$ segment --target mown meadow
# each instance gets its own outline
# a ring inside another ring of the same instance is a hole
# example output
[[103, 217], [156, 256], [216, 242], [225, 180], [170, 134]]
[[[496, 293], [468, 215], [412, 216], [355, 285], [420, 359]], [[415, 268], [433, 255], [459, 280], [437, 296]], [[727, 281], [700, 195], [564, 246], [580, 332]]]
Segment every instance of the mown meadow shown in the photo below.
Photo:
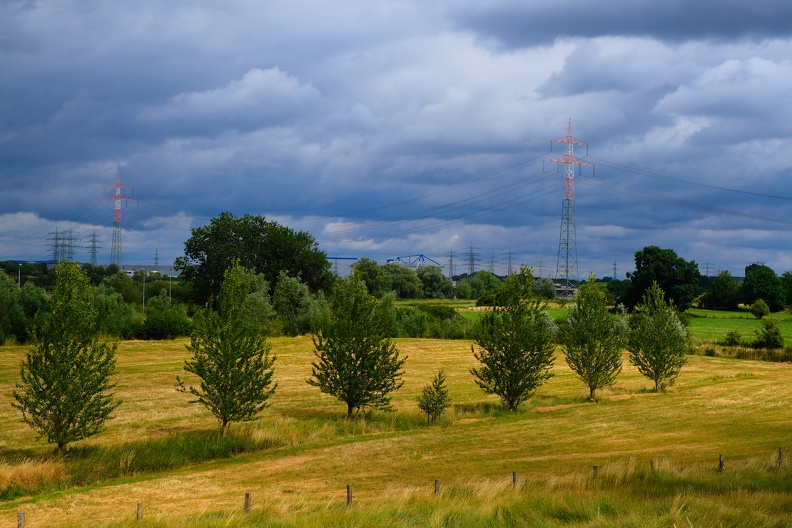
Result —
[[[494, 397], [483, 395], [468, 370], [474, 365], [470, 340], [397, 339], [400, 352], [408, 356], [403, 387], [393, 395], [394, 413], [375, 413], [363, 419], [344, 420], [345, 406], [306, 384], [313, 358], [311, 337], [271, 339], [278, 387], [269, 407], [256, 422], [232, 425], [230, 438], [220, 439], [215, 418], [174, 389], [186, 357], [185, 341], [122, 341], [118, 351], [117, 396], [124, 400], [104, 433], [76, 444], [66, 459], [55, 460], [9, 404], [25, 347], [0, 347], [0, 527], [17, 527], [17, 512], [25, 511], [26, 527], [115, 526], [540, 526], [545, 527], [792, 526], [792, 464], [785, 458], [779, 467], [778, 448], [792, 449], [792, 363], [735, 359], [731, 350], [718, 344], [728, 330], [737, 329], [748, 339], [760, 323], [749, 316], [692, 311], [690, 318], [692, 341], [690, 360], [675, 384], [659, 394], [627, 361], [615, 386], [598, 392], [598, 402], [586, 402], [588, 392], [557, 355], [553, 378], [514, 414], [503, 411]], [[415, 398], [440, 368], [445, 371], [454, 409], [438, 424], [428, 424], [417, 408]], [[789, 345], [792, 321], [780, 314], [775, 316]], [[243, 512], [244, 494], [252, 496], [251, 512]], [[346, 485], [353, 487], [353, 505], [346, 505]], [[143, 503], [143, 520], [136, 521], [136, 504]], [[720, 454], [725, 455], [725, 468], [718, 472]]]

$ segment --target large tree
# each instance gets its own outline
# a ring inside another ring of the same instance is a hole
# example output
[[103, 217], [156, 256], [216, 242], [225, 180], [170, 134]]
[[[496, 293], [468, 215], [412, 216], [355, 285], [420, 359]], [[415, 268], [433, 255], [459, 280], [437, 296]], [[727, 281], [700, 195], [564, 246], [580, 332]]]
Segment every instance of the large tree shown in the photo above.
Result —
[[740, 289], [741, 301], [746, 304], [753, 304], [756, 300], [761, 299], [765, 301], [772, 312], [777, 312], [784, 308], [786, 297], [781, 280], [771, 268], [765, 265], [757, 264], [751, 264], [745, 267], [745, 276]]
[[278, 385], [272, 383], [274, 356], [270, 356], [270, 346], [262, 324], [253, 317], [248, 300], [253, 288], [251, 276], [236, 262], [224, 274], [224, 278], [216, 304], [217, 310], [208, 307], [200, 310], [194, 318], [194, 328], [187, 348], [193, 357], [185, 361], [184, 370], [198, 377], [200, 383], [198, 387], [186, 386], [184, 381], [177, 377], [179, 391], [191, 394], [197, 398], [190, 403], [202, 403], [220, 422], [222, 436], [226, 434], [229, 424], [233, 422], [253, 420], [267, 405], [267, 401]]
[[656, 391], [675, 381], [686, 361], [686, 349], [688, 341], [687, 331], [680, 319], [672, 301], [667, 301], [661, 288], [655, 283], [645, 293], [642, 302], [637, 305], [629, 318], [628, 348], [630, 360], [638, 369], [640, 373], [654, 381]]
[[734, 310], [738, 308], [740, 287], [731, 275], [729, 271], [722, 271], [714, 280], [706, 298], [705, 305], [708, 308], [720, 310]]
[[115, 352], [118, 345], [99, 341], [98, 314], [88, 276], [74, 263], [63, 262], [56, 267], [56, 281], [49, 308], [36, 316], [33, 337], [35, 348], [27, 354], [20, 367], [21, 380], [13, 393], [15, 401], [12, 405], [21, 411], [23, 420], [48, 442], [56, 445], [56, 452], [62, 452], [69, 443], [89, 437], [102, 431], [113, 410], [120, 404], [109, 391], [115, 386], [110, 380], [115, 371]]
[[423, 293], [423, 285], [417, 275], [415, 270], [403, 264], [396, 262], [392, 262], [384, 265], [382, 268], [385, 273], [390, 276], [391, 290], [395, 292], [398, 298], [409, 299], [421, 298]]
[[421, 281], [423, 289], [423, 296], [426, 298], [452, 298], [454, 291], [453, 283], [451, 279], [443, 274], [441, 268], [437, 266], [422, 266], [417, 268], [416, 273], [417, 277]]
[[622, 348], [626, 340], [626, 325], [621, 315], [614, 316], [608, 312], [607, 295], [598, 287], [593, 276], [582, 284], [576, 295], [574, 303], [569, 312], [566, 323], [562, 328], [562, 341], [569, 367], [588, 386], [590, 400], [594, 401], [596, 389], [613, 385], [622, 367]]
[[387, 336], [388, 331], [383, 322], [384, 318], [378, 301], [369, 294], [364, 284], [354, 276], [337, 282], [332, 295], [330, 315], [313, 339], [316, 359], [312, 366], [312, 376], [307, 380], [308, 384], [318, 387], [321, 392], [334, 396], [347, 405], [347, 418], [353, 417], [358, 411], [368, 408], [384, 410], [392, 410], [390, 406], [391, 393], [403, 385], [401, 378], [406, 357], [402, 359], [394, 344]]
[[648, 246], [635, 253], [635, 271], [628, 274], [631, 284], [626, 296], [619, 300], [631, 308], [636, 306], [653, 283], [657, 283], [681, 313], [687, 310], [698, 293], [700, 286], [700, 275], [696, 261], [687, 261], [680, 257], [671, 249], [662, 249], [656, 246]]
[[[477, 384], [486, 394], [496, 394], [511, 412], [532, 395], [534, 391], [552, 376], [555, 326], [539, 302], [520, 299], [520, 293], [516, 292], [501, 298], [514, 300], [509, 304], [495, 307], [483, 314], [475, 330], [475, 342], [479, 349], [472, 346], [474, 356], [482, 366], [470, 369]], [[515, 281], [515, 285], [519, 286], [519, 281]]]
[[209, 225], [192, 229], [192, 235], [185, 243], [184, 256], [176, 259], [175, 269], [180, 270], [183, 278], [189, 281], [202, 302], [210, 296], [217, 296], [226, 269], [238, 260], [242, 267], [262, 274], [267, 282], [274, 287], [281, 271], [286, 271], [289, 276], [298, 277], [314, 292], [327, 288], [332, 280], [331, 265], [324, 252], [320, 251], [314, 237], [305, 231], [296, 231], [260, 216], [246, 215], [238, 218], [229, 212], [223, 212], [219, 217], [212, 219]]

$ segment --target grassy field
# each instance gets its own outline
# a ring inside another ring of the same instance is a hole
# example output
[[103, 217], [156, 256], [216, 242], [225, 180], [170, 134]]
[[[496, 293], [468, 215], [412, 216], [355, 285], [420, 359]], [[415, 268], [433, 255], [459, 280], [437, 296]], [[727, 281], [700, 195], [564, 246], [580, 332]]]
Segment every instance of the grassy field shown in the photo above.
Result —
[[[278, 388], [271, 405], [257, 421], [231, 428], [236, 440], [249, 446], [238, 455], [223, 454], [204, 462], [174, 459], [166, 469], [144, 469], [143, 458], [208, 439], [219, 426], [212, 416], [173, 389], [186, 355], [185, 341], [120, 343], [117, 395], [124, 401], [104, 433], [81, 443], [69, 462], [47, 459], [49, 448], [39, 443], [9, 403], [24, 347], [0, 347], [0, 491], [13, 485], [37, 492], [0, 501], [0, 528], [16, 526], [18, 510], [26, 513], [27, 527], [114, 526], [538, 526], [547, 527], [792, 526], [792, 472], [787, 462], [777, 467], [778, 448], [792, 448], [792, 365], [692, 355], [675, 385], [661, 394], [649, 392], [652, 384], [627, 364], [614, 387], [599, 392], [599, 402], [586, 403], [587, 391], [558, 357], [554, 377], [514, 414], [499, 410], [496, 399], [482, 395], [468, 371], [475, 364], [467, 341], [397, 340], [398, 347], [407, 357], [404, 387], [394, 395], [395, 413], [373, 415], [367, 420], [344, 421], [345, 406], [304, 383], [311, 371], [312, 345], [310, 338], [281, 338], [273, 340]], [[455, 410], [438, 425], [426, 425], [414, 398], [441, 367], [446, 373]], [[698, 325], [694, 316], [690, 328], [701, 344], [720, 339], [735, 321], [745, 325], [744, 337], [759, 323], [748, 318]], [[108, 466], [93, 474], [80, 465], [81, 458]], [[252, 512], [242, 513], [244, 493], [253, 494]], [[345, 506], [346, 484], [353, 485], [353, 506]], [[136, 503], [144, 503], [144, 521], [135, 521]], [[716, 472], [719, 454], [726, 455], [725, 472]], [[434, 496], [434, 479], [441, 479], [441, 494]], [[519, 472], [519, 487], [512, 487], [512, 471]], [[593, 465], [598, 465], [599, 478], [593, 479]], [[696, 333], [708, 326], [707, 338]]]

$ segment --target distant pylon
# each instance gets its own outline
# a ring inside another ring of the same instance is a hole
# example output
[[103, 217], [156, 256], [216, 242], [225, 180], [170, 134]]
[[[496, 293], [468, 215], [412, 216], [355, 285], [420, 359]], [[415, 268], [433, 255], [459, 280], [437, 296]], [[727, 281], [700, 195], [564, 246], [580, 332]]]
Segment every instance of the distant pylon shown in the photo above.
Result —
[[114, 217], [111, 250], [110, 264], [116, 264], [120, 269], [122, 266], [122, 254], [121, 231], [121, 201], [128, 201], [135, 199], [124, 197], [121, 194], [121, 188], [131, 189], [131, 187], [121, 184], [120, 176], [120, 172], [116, 172], [116, 176], [115, 193], [113, 198], [103, 197], [103, 199], [110, 200], [114, 200]]
[[587, 144], [574, 137], [572, 131], [572, 123], [569, 119], [567, 136], [551, 140], [551, 142], [558, 142], [567, 144], [567, 151], [564, 156], [547, 160], [552, 162], [563, 163], [565, 167], [562, 206], [562, 215], [559, 247], [555, 280], [562, 283], [561, 297], [570, 297], [573, 293], [575, 284], [579, 284], [579, 277], [576, 244], [575, 214], [574, 165], [594, 166], [575, 157], [573, 151], [573, 145], [589, 146]]
[[99, 247], [98, 242], [98, 238], [95, 230], [94, 230], [89, 240], [90, 244], [90, 264], [96, 267], [97, 263], [97, 255]]

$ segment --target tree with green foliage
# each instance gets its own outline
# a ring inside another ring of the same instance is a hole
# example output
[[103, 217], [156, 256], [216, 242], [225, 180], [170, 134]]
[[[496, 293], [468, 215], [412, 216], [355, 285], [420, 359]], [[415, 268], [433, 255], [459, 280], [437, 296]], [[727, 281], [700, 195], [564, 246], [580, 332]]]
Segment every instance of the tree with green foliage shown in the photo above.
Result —
[[250, 284], [250, 289], [248, 294], [245, 299], [245, 309], [249, 314], [252, 320], [259, 325], [261, 333], [270, 336], [273, 325], [274, 314], [270, 296], [270, 286], [263, 275], [252, 270], [245, 269], [244, 272]]
[[199, 299], [195, 299], [202, 305], [209, 296], [217, 298], [225, 270], [238, 260], [242, 267], [263, 275], [270, 285], [276, 286], [281, 271], [292, 277], [298, 277], [314, 292], [328, 288], [332, 281], [331, 265], [324, 252], [320, 251], [314, 237], [305, 231], [296, 231], [260, 216], [246, 215], [239, 218], [228, 212], [223, 212], [219, 217], [212, 219], [209, 225], [192, 229], [192, 235], [185, 243], [184, 256], [176, 259], [175, 268], [181, 271], [181, 278], [190, 282]]
[[569, 367], [589, 387], [589, 399], [594, 402], [596, 389], [613, 385], [622, 368], [622, 349], [626, 341], [627, 327], [622, 315], [613, 316], [608, 312], [607, 296], [597, 285], [592, 275], [588, 281], [581, 284], [562, 330], [561, 340]]
[[98, 326], [101, 335], [123, 338], [132, 337], [143, 324], [143, 314], [132, 305], [124, 302], [123, 296], [108, 285], [103, 283], [94, 289], [95, 301], [98, 312]]
[[781, 282], [783, 291], [785, 296], [784, 301], [786, 307], [792, 307], [792, 271], [786, 271], [779, 277]]
[[21, 291], [16, 280], [12, 280], [6, 273], [0, 272], [0, 346], [8, 339], [12, 337], [14, 341], [23, 341], [26, 336], [26, 318], [20, 301]]
[[382, 268], [383, 272], [390, 277], [390, 290], [395, 292], [398, 298], [405, 299], [414, 299], [421, 298], [423, 294], [423, 285], [417, 275], [415, 270], [403, 264], [395, 262], [385, 264]]
[[110, 380], [115, 371], [115, 355], [117, 344], [99, 341], [98, 313], [94, 303], [94, 295], [87, 276], [75, 263], [61, 262], [56, 268], [56, 281], [48, 310], [37, 314], [34, 327], [35, 348], [26, 354], [20, 368], [21, 380], [13, 393], [15, 401], [12, 405], [21, 411], [23, 420], [48, 442], [56, 445], [56, 453], [62, 453], [68, 444], [94, 435], [102, 431], [113, 410], [121, 403], [109, 392], [115, 386]]
[[683, 312], [691, 306], [693, 300], [699, 293], [700, 275], [696, 261], [687, 261], [680, 257], [671, 249], [662, 249], [656, 246], [648, 246], [635, 253], [635, 271], [628, 274], [631, 284], [626, 296], [619, 300], [631, 309], [639, 303], [647, 290], [656, 282], [659, 286], [672, 301], [679, 311]]
[[351, 267], [354, 276], [365, 284], [368, 293], [376, 297], [380, 297], [391, 291], [391, 278], [385, 273], [380, 265], [374, 260], [370, 258], [364, 257], [353, 263]]
[[246, 300], [251, 289], [251, 278], [237, 261], [225, 271], [219, 294], [215, 302], [216, 310], [209, 307], [201, 309], [194, 317], [194, 326], [187, 349], [192, 353], [192, 358], [185, 361], [184, 370], [198, 377], [200, 381], [199, 387], [188, 386], [177, 376], [178, 390], [197, 397], [189, 403], [201, 403], [220, 421], [222, 437], [226, 435], [230, 423], [253, 420], [268, 404], [268, 400], [278, 386], [272, 382], [275, 357], [270, 355], [270, 346], [263, 328], [247, 309]]
[[778, 326], [774, 321], [768, 318], [764, 318], [762, 321], [762, 327], [755, 331], [755, 339], [752, 345], [754, 348], [773, 349], [777, 349], [784, 348], [784, 339]]
[[524, 266], [516, 273], [509, 275], [499, 288], [495, 297], [495, 304], [503, 306], [515, 305], [522, 301], [528, 300], [535, 296], [533, 286], [535, 282], [531, 268]]
[[740, 287], [740, 295], [743, 303], [749, 305], [754, 303], [758, 299], [764, 299], [771, 312], [776, 312], [782, 310], [785, 305], [785, 293], [780, 279], [772, 269], [766, 265], [752, 264], [745, 267], [745, 276]]
[[184, 305], [172, 302], [166, 290], [161, 290], [159, 295], [147, 299], [145, 310], [145, 317], [142, 327], [140, 338], [149, 339], [171, 339], [189, 335], [192, 327], [191, 321]]
[[473, 275], [460, 280], [457, 285], [457, 297], [471, 299], [484, 300], [484, 302], [478, 304], [494, 304], [498, 291], [502, 288], [503, 283], [496, 275], [488, 271], [482, 270]]
[[705, 308], [720, 310], [736, 310], [739, 303], [739, 297], [740, 287], [731, 275], [729, 271], [722, 271], [714, 280], [708, 293]]
[[770, 309], [766, 302], [762, 299], [758, 299], [748, 308], [752, 315], [758, 319], [761, 319], [771, 314]]
[[546, 278], [539, 278], [535, 280], [531, 288], [534, 295], [541, 297], [545, 299], [556, 299], [556, 292], [554, 283], [552, 279], [544, 277]]
[[416, 269], [416, 274], [422, 285], [423, 293], [423, 297], [435, 299], [452, 298], [454, 293], [454, 289], [452, 280], [443, 274], [441, 268], [437, 266], [421, 266]]
[[444, 373], [441, 369], [434, 378], [432, 382], [424, 387], [417, 399], [418, 406], [421, 411], [427, 414], [427, 422], [433, 422], [443, 415], [448, 407], [450, 407], [451, 403], [448, 390], [445, 384], [446, 378]]
[[351, 418], [358, 412], [367, 408], [390, 411], [391, 393], [403, 385], [401, 378], [406, 357], [401, 358], [395, 345], [388, 337], [378, 301], [369, 294], [364, 283], [353, 277], [337, 281], [330, 304], [330, 315], [313, 338], [316, 360], [312, 365], [312, 375], [306, 383], [319, 388], [321, 392], [335, 397], [347, 405], [347, 418]]
[[277, 315], [277, 319], [280, 323], [282, 332], [288, 336], [297, 336], [306, 334], [311, 331], [310, 310], [312, 299], [308, 286], [297, 277], [290, 277], [285, 271], [281, 271], [276, 284], [273, 295], [273, 306]]
[[672, 301], [666, 301], [664, 293], [656, 282], [646, 292], [641, 303], [636, 306], [629, 318], [629, 329], [627, 347], [631, 363], [636, 366], [641, 374], [655, 382], [655, 392], [674, 382], [686, 362], [686, 350], [688, 342], [687, 330], [680, 319]]
[[[539, 301], [518, 300], [509, 304], [497, 306], [483, 314], [475, 329], [475, 343], [479, 348], [471, 347], [474, 356], [482, 366], [470, 369], [478, 386], [487, 394], [496, 394], [511, 412], [516, 410], [519, 405], [530, 397], [536, 389], [552, 377], [555, 326]], [[520, 299], [520, 291], [502, 297], [504, 299]]]

